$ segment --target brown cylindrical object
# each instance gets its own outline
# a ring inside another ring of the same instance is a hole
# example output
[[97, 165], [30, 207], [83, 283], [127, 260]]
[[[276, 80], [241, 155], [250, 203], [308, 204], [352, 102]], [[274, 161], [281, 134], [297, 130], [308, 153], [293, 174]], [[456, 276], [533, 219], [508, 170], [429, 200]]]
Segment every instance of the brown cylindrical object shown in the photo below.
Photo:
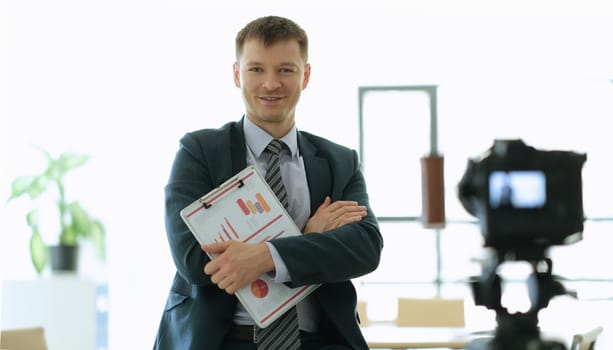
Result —
[[422, 223], [425, 228], [441, 228], [445, 226], [444, 182], [444, 157], [436, 155], [430, 155], [421, 158], [422, 190]]

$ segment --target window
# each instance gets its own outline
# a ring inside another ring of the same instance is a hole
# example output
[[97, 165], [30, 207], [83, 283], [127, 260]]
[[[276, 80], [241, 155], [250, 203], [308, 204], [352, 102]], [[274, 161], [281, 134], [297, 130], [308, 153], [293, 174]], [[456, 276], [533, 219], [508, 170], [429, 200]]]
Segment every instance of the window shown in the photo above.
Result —
[[[471, 294], [467, 284], [468, 278], [480, 274], [481, 270], [478, 260], [484, 253], [482, 236], [475, 218], [469, 215], [458, 200], [456, 187], [466, 168], [467, 160], [478, 156], [489, 148], [496, 139], [522, 139], [527, 144], [536, 148], [568, 150], [587, 154], [587, 161], [583, 169], [583, 201], [586, 218], [582, 241], [571, 245], [552, 247], [549, 254], [553, 261], [553, 273], [564, 277], [566, 286], [588, 297], [609, 297], [613, 286], [612, 257], [607, 252], [613, 241], [613, 206], [609, 204], [613, 195], [613, 163], [610, 157], [613, 141], [605, 124], [613, 113], [613, 83], [577, 80], [558, 82], [510, 83], [462, 85], [442, 84], [438, 86], [360, 87], [360, 150], [373, 208], [380, 221], [385, 243], [380, 267], [374, 272], [358, 280], [360, 297], [376, 299], [378, 303], [390, 302], [376, 297], [393, 290], [396, 295], [427, 296], [467, 296]], [[445, 195], [447, 223], [443, 230], [424, 229], [420, 223], [421, 208], [421, 186], [419, 158], [438, 148], [439, 142], [445, 159]], [[393, 318], [387, 305], [379, 305], [386, 311], [372, 317]], [[438, 93], [438, 105], [431, 106], [432, 92]]]

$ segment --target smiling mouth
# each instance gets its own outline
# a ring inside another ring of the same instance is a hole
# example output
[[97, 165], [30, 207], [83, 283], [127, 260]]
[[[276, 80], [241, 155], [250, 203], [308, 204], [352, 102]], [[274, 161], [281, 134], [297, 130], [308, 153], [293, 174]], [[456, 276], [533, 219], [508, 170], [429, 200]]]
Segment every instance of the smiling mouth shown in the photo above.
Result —
[[278, 101], [282, 99], [282, 97], [278, 97], [264, 96], [260, 96], [259, 99], [260, 99], [267, 102], [271, 102]]

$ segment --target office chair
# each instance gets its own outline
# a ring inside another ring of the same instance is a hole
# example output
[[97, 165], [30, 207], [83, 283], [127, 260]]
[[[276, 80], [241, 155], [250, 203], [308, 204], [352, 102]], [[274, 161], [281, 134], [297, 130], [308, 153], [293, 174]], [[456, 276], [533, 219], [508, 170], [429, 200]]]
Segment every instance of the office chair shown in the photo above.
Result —
[[571, 346], [570, 350], [593, 350], [597, 339], [599, 335], [603, 332], [603, 327], [599, 326], [587, 332], [574, 335]]
[[360, 327], [364, 327], [369, 325], [370, 323], [367, 312], [367, 303], [364, 301], [358, 301], [357, 304], [357, 312], [359, 317], [360, 323]]
[[0, 349], [13, 350], [48, 350], [43, 327], [33, 327], [31, 328], [25, 328], [6, 330], [0, 330]]
[[398, 298], [398, 314], [396, 322], [398, 326], [419, 327], [465, 327], [464, 303], [464, 299], [448, 299], [436, 298], [428, 299], [406, 298]]

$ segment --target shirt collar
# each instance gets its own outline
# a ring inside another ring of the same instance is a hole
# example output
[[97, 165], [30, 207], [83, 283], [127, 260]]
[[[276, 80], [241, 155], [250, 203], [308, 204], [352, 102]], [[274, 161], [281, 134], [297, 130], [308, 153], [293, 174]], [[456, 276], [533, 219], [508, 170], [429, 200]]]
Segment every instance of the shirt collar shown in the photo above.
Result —
[[[243, 127], [246, 143], [256, 157], [259, 158], [267, 146], [273, 138], [272, 136], [255, 124], [248, 118], [244, 115], [243, 120]], [[287, 134], [280, 138], [288, 147], [292, 158], [298, 156], [297, 135], [297, 130], [295, 124], [294, 125]]]

